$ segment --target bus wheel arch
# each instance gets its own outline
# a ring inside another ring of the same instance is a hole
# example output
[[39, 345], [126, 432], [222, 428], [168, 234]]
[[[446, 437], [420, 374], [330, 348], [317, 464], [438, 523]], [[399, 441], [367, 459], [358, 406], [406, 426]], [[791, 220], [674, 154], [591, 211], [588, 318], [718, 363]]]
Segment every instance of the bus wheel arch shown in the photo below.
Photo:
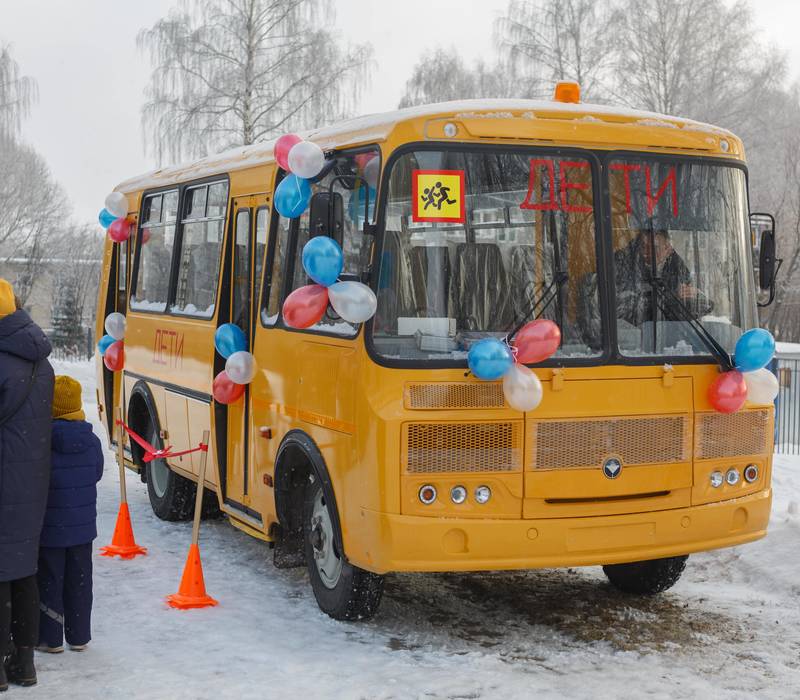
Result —
[[[129, 427], [139, 435], [145, 436], [149, 434], [153, 420], [158, 427], [158, 416], [155, 406], [155, 402], [148, 385], [144, 381], [138, 380], [132, 390], [128, 405], [127, 420]], [[144, 449], [131, 439], [131, 452], [133, 461], [138, 467], [141, 480], [145, 484], [147, 477], [147, 470], [144, 461]]]
[[305, 432], [296, 429], [290, 431], [283, 439], [276, 455], [274, 476], [276, 511], [279, 525], [278, 539], [275, 550], [275, 563], [280, 569], [304, 565], [302, 533], [302, 523], [306, 486], [311, 478], [319, 481], [327, 502], [332, 505], [331, 520], [336, 548], [344, 559], [343, 540], [338, 508], [332, 482], [322, 454], [313, 439]]

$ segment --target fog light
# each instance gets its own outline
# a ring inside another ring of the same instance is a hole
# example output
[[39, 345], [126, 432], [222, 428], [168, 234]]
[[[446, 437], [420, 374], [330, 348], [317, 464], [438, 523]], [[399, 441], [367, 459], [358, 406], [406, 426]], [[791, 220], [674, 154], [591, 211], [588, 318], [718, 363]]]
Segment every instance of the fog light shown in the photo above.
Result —
[[456, 504], [461, 504], [466, 500], [467, 496], [467, 490], [462, 486], [454, 486], [451, 490], [450, 494], [452, 502]]
[[758, 480], [759, 472], [757, 464], [749, 464], [745, 469], [743, 473], [745, 479], [748, 483], [752, 483]]
[[718, 471], [715, 471], [710, 474], [710, 483], [713, 488], [717, 488], [721, 486], [724, 482], [725, 478], [722, 472]]
[[476, 488], [475, 493], [475, 499], [477, 503], [481, 504], [485, 504], [490, 500], [491, 496], [491, 489], [487, 486], [483, 485]]
[[731, 468], [726, 473], [725, 479], [728, 484], [732, 486], [737, 484], [740, 479], [740, 475], [737, 469]]
[[419, 499], [423, 504], [428, 505], [432, 503], [436, 500], [437, 494], [436, 488], [432, 485], [427, 484], [421, 487], [419, 491]]

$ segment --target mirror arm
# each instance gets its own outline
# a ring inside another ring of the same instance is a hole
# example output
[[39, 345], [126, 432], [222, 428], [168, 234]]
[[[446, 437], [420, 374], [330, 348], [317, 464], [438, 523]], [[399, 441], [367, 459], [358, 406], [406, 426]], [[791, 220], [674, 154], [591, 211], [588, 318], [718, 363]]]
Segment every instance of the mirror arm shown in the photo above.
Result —
[[776, 258], [775, 261], [776, 264], [770, 285], [769, 292], [769, 299], [765, 302], [757, 302], [757, 306], [760, 308], [766, 307], [772, 304], [776, 295], [776, 282], [779, 271], [783, 262], [783, 258]]

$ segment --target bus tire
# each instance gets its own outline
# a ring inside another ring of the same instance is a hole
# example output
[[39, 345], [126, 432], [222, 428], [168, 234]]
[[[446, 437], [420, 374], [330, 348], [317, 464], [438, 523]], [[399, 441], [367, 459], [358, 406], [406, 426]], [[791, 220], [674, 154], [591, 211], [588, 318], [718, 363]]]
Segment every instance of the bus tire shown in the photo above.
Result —
[[[147, 472], [147, 490], [152, 509], [158, 518], [168, 521], [182, 521], [190, 519], [193, 513], [196, 486], [192, 481], [173, 472], [164, 459], [156, 459], [146, 464]], [[158, 432], [155, 428], [151, 428], [150, 443], [158, 449], [162, 447]]]
[[688, 556], [676, 556], [667, 558], [603, 566], [603, 570], [612, 585], [616, 588], [626, 593], [638, 595], [655, 595], [672, 587], [679, 579], [685, 568]]
[[303, 512], [303, 536], [306, 562], [312, 589], [320, 609], [334, 619], [345, 621], [368, 620], [377, 612], [383, 592], [384, 577], [361, 569], [351, 564], [337, 551], [331, 523], [333, 515], [329, 511], [319, 479], [313, 478], [306, 487]]

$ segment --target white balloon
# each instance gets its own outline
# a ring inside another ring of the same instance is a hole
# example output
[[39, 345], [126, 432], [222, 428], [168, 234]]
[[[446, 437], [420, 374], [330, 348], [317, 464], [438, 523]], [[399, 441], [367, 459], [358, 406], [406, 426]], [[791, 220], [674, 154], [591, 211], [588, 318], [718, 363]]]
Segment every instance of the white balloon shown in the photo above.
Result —
[[126, 330], [126, 317], [122, 314], [118, 312], [113, 312], [107, 316], [104, 326], [107, 333], [114, 338], [114, 340], [119, 341], [124, 339]]
[[354, 281], [345, 281], [335, 283], [328, 288], [329, 300], [335, 312], [343, 319], [352, 323], [359, 323], [367, 321], [375, 314], [377, 307], [377, 298], [373, 291], [363, 283]]
[[768, 404], [774, 401], [779, 392], [779, 384], [776, 376], [765, 367], [756, 371], [743, 373], [747, 390], [747, 401], [756, 404]]
[[256, 372], [256, 365], [254, 356], [250, 352], [244, 351], [238, 351], [231, 354], [227, 359], [225, 369], [229, 377], [234, 383], [244, 385], [249, 384], [255, 376]]
[[291, 172], [301, 178], [308, 179], [312, 178], [318, 175], [324, 166], [325, 160], [323, 151], [314, 143], [307, 141], [301, 141], [294, 145], [290, 150], [288, 156], [288, 164]]
[[377, 188], [380, 170], [380, 159], [376, 156], [367, 162], [366, 166], [364, 168], [364, 180], [367, 182], [368, 186], [374, 189]]
[[503, 377], [503, 388], [506, 401], [514, 409], [521, 412], [532, 411], [538, 407], [541, 402], [543, 393], [542, 385], [536, 374], [530, 369], [524, 365], [515, 363]]
[[128, 202], [126, 197], [123, 193], [114, 191], [105, 198], [105, 207], [108, 212], [118, 218], [123, 218], [127, 216], [128, 212]]

